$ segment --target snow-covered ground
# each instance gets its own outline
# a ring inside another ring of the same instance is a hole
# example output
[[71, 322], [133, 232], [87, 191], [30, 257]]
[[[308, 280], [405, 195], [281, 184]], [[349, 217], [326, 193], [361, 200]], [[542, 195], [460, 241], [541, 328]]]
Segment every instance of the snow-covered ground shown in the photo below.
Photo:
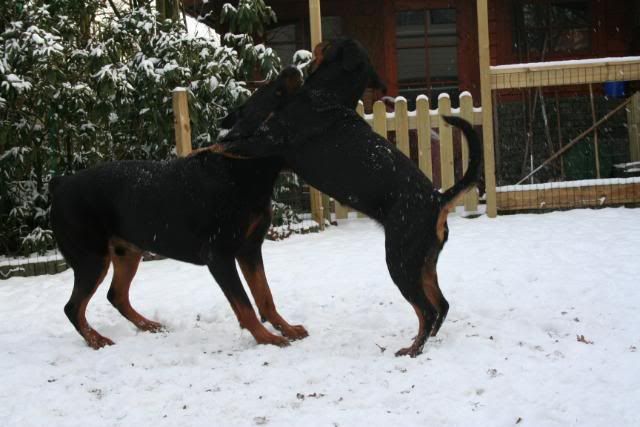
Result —
[[205, 268], [169, 261], [143, 263], [132, 290], [133, 305], [143, 313], [166, 324], [170, 332], [158, 334], [138, 333], [106, 300], [109, 276], [89, 306], [89, 320], [97, 330], [116, 341], [116, 345], [97, 351], [89, 350], [61, 311], [71, 291], [73, 273], [0, 281], [0, 426], [80, 425], [101, 426], [245, 426], [258, 425], [281, 426], [514, 426], [638, 426], [640, 421], [640, 211], [621, 208], [470, 219], [450, 218], [450, 239], [439, 261], [440, 284], [452, 307], [438, 338], [428, 341], [423, 355], [415, 359], [394, 357], [393, 352], [409, 343], [417, 330], [416, 316], [389, 278], [384, 261], [383, 234], [370, 220], [350, 220], [325, 232], [265, 243], [265, 261], [276, 303], [288, 321], [305, 324], [311, 335], [287, 348], [257, 346], [248, 332], [240, 330], [229, 306]]

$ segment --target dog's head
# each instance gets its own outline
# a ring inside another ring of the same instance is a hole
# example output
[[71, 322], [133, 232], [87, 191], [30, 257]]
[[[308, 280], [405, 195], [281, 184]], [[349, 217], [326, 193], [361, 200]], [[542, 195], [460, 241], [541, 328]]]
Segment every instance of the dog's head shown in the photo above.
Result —
[[232, 111], [220, 121], [220, 127], [223, 129], [232, 129], [236, 123], [242, 122], [242, 130], [243, 134], [250, 135], [272, 114], [287, 104], [290, 99], [301, 87], [303, 83], [302, 74], [295, 66], [289, 66], [282, 70], [279, 74], [276, 79], [259, 88], [252, 95], [243, 105]]
[[348, 38], [340, 38], [332, 41], [320, 43], [314, 50], [314, 61], [312, 65], [312, 71], [308, 78], [306, 83], [312, 87], [322, 89], [338, 96], [343, 105], [355, 107], [367, 88], [372, 88], [386, 92], [386, 87], [378, 75], [371, 63], [367, 52], [361, 44], [355, 40]]

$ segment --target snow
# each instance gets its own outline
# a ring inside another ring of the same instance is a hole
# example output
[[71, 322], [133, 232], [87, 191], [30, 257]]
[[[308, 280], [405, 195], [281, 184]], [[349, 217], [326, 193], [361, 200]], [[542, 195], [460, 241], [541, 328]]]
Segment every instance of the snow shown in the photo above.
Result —
[[550, 61], [527, 63], [510, 64], [493, 66], [490, 67], [492, 71], [506, 70], [523, 68], [536, 69], [552, 68], [562, 66], [576, 66], [599, 65], [629, 63], [640, 62], [640, 56], [628, 56], [624, 57], [618, 57], [596, 58], [574, 60]]
[[[41, 255], [34, 253], [27, 257], [13, 258], [0, 255], [0, 267], [6, 266], [15, 265], [25, 264], [31, 261], [36, 263], [41, 262], [46, 262], [60, 260], [64, 259], [57, 251], [53, 250], [48, 250], [45, 254]], [[0, 282], [0, 287], [2, 286], [2, 282]]]
[[612, 208], [473, 219], [449, 218], [450, 237], [438, 265], [441, 286], [452, 307], [438, 338], [428, 340], [424, 354], [415, 359], [394, 357], [393, 352], [411, 341], [418, 327], [415, 315], [390, 279], [385, 266], [383, 231], [369, 220], [348, 220], [323, 232], [264, 244], [265, 264], [277, 306], [286, 319], [307, 326], [311, 336], [286, 348], [256, 345], [249, 333], [240, 330], [229, 305], [205, 268], [167, 260], [143, 263], [132, 289], [132, 302], [141, 312], [166, 324], [170, 332], [158, 334], [138, 333], [106, 301], [107, 284], [100, 287], [88, 309], [90, 323], [118, 344], [98, 351], [89, 350], [61, 311], [71, 292], [72, 273], [0, 281], [0, 426], [74, 425], [111, 426], [123, 425], [334, 426], [440, 425], [445, 426], [626, 426], [639, 425], [640, 377], [640, 310], [640, 263], [634, 261], [640, 239], [640, 209]]
[[631, 177], [627, 178], [613, 178], [593, 179], [570, 181], [544, 183], [536, 184], [512, 185], [497, 187], [495, 191], [499, 192], [525, 191], [536, 190], [540, 190], [558, 188], [574, 188], [590, 186], [622, 185], [636, 183], [640, 183], [640, 177]]

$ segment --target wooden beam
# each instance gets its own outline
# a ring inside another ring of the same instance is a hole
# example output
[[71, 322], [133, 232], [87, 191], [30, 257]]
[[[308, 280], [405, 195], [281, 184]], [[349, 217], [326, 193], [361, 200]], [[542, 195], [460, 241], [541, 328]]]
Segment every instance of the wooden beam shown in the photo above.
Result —
[[631, 203], [635, 204], [640, 202], [640, 183], [626, 182], [612, 183], [588, 185], [577, 187], [553, 187], [527, 190], [525, 184], [525, 189], [500, 191], [497, 194], [499, 211], [547, 210], [563, 208], [579, 208], [598, 207]]
[[188, 100], [188, 94], [186, 88], [178, 87], [173, 90], [173, 98], [174, 124], [176, 143], [176, 152], [179, 157], [183, 157], [192, 152], [191, 133]]
[[320, 0], [309, 0], [310, 31], [311, 49], [312, 53], [316, 45], [322, 42], [322, 28], [321, 17]]
[[477, 0], [478, 34], [481, 95], [483, 139], [483, 146], [486, 200], [486, 212], [489, 217], [493, 218], [497, 216], [496, 197], [495, 160], [494, 156], [493, 115], [491, 88], [490, 49], [488, 11], [487, 0]]
[[504, 65], [491, 67], [491, 89], [505, 89], [558, 86], [597, 83], [601, 83], [609, 81], [625, 81], [640, 80], [640, 57], [621, 57], [614, 60], [610, 58], [567, 61], [556, 61], [515, 65]]
[[455, 182], [454, 159], [453, 134], [451, 126], [444, 121], [443, 116], [447, 116], [451, 115], [451, 103], [449, 95], [443, 92], [438, 99], [438, 111], [439, 133], [440, 165], [441, 188], [443, 191], [452, 187]]
[[[310, 39], [311, 43], [310, 51], [313, 51], [316, 45], [322, 42], [322, 32], [321, 17], [320, 0], [309, 0]], [[312, 216], [314, 220], [318, 223], [320, 230], [324, 230], [324, 220], [325, 218], [322, 194], [316, 189], [310, 186], [310, 193]], [[329, 210], [329, 206], [325, 207]]]
[[[470, 122], [472, 121], [473, 113], [473, 102], [471, 94], [468, 92], [463, 92], [460, 96], [460, 117]], [[477, 189], [474, 185], [464, 196], [464, 211], [470, 213], [475, 213], [478, 209], [478, 194]], [[467, 171], [469, 160], [469, 151], [467, 142], [465, 140], [464, 135], [460, 134], [462, 139], [461, 143], [462, 159], [463, 173]]]
[[630, 152], [630, 162], [640, 161], [640, 92], [636, 92], [632, 97], [633, 98], [627, 111], [629, 138]]

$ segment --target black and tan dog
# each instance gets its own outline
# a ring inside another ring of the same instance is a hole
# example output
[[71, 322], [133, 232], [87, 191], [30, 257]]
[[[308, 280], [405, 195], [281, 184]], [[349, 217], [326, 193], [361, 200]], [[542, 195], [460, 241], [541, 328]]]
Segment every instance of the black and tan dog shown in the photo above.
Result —
[[[282, 167], [282, 161], [276, 158], [247, 161], [232, 160], [206, 150], [188, 157], [165, 162], [143, 161], [125, 161], [106, 163], [70, 176], [54, 178], [50, 185], [52, 197], [51, 224], [59, 249], [74, 272], [73, 292], [64, 310], [70, 321], [91, 347], [99, 348], [113, 343], [110, 339], [99, 334], [88, 323], [85, 316], [87, 304], [112, 263], [114, 270], [108, 300], [134, 325], [145, 331], [158, 331], [162, 326], [140, 315], [130, 304], [129, 289], [141, 258], [142, 251], [149, 251], [182, 261], [207, 266], [229, 301], [242, 327], [249, 330], [258, 343], [286, 345], [289, 339], [299, 339], [308, 335], [303, 326], [291, 326], [277, 312], [267, 283], [262, 260], [261, 247], [271, 219], [270, 200], [274, 183]], [[301, 75], [296, 68], [283, 70], [276, 80], [257, 91], [246, 104], [225, 121], [242, 120], [244, 124], [260, 123], [302, 85]], [[235, 263], [237, 259], [263, 319], [267, 320], [285, 336], [270, 333], [258, 319], [240, 280]]]
[[248, 158], [279, 158], [307, 182], [340, 202], [364, 213], [384, 226], [387, 265], [392, 279], [416, 311], [419, 321], [419, 331], [411, 346], [400, 350], [395, 354], [415, 356], [420, 354], [429, 334], [436, 335], [450, 307], [439, 287], [436, 271], [436, 263], [448, 236], [447, 215], [455, 205], [455, 199], [478, 181], [481, 167], [481, 145], [471, 125], [462, 119], [451, 117], [445, 118], [448, 123], [461, 129], [467, 139], [470, 151], [470, 164], [462, 179], [444, 193], [435, 190], [427, 177], [403, 154], [385, 139], [377, 135], [366, 122], [357, 115], [353, 108], [371, 76], [372, 67], [367, 54], [357, 42], [345, 38], [325, 46], [319, 63], [302, 88], [285, 107], [273, 114], [254, 132], [255, 126], [245, 126], [245, 121], [239, 120], [223, 142], [223, 152]]

